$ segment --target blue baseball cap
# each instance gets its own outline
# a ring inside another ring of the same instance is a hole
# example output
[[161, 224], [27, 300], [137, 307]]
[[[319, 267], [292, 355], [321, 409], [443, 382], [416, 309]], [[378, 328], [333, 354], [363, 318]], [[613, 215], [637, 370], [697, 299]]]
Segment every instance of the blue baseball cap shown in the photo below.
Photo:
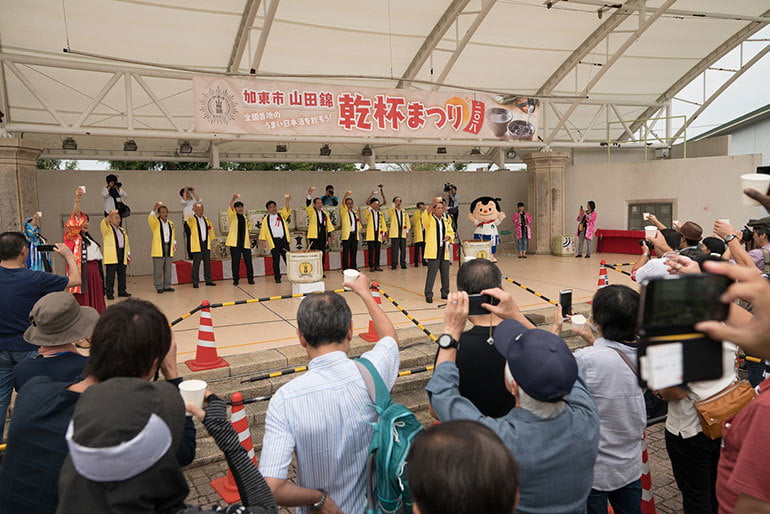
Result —
[[516, 382], [528, 395], [537, 400], [547, 402], [555, 402], [562, 399], [571, 392], [578, 375], [578, 368], [574, 356], [565, 343], [560, 337], [540, 329], [528, 329], [515, 320], [507, 319], [497, 326], [494, 331], [494, 344], [499, 353], [506, 359], [512, 375]]

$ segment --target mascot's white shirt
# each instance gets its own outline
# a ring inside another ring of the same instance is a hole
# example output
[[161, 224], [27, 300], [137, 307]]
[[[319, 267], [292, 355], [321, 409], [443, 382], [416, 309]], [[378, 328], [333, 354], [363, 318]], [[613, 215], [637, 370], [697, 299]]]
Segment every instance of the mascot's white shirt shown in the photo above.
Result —
[[476, 219], [476, 227], [474, 231], [475, 234], [484, 235], [494, 236], [498, 236], [497, 222], [493, 220], [489, 222], [482, 222]]

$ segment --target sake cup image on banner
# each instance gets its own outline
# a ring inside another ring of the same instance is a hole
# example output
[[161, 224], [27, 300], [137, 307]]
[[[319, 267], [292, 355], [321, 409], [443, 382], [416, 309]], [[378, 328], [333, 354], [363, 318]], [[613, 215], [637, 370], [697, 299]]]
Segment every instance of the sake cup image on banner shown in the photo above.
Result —
[[754, 174], [745, 174], [741, 176], [741, 192], [743, 205], [752, 206], [759, 206], [760, 203], [742, 193], [743, 190], [747, 188], [752, 188], [763, 194], [767, 194], [770, 183], [770, 175], [753, 173]]
[[644, 227], [645, 233], [645, 237], [649, 239], [653, 238], [658, 230], [656, 226], [653, 225], [649, 225]]
[[[180, 394], [185, 404], [191, 404], [199, 408], [202, 408], [207, 385], [206, 381], [194, 379], [192, 380], [185, 380], [179, 384], [179, 388]], [[191, 414], [187, 412], [187, 416], [191, 416]]]
[[[360, 274], [360, 272], [356, 270], [352, 269], [343, 269], [344, 282], [349, 283], [355, 281]], [[351, 288], [346, 285], [344, 289], [350, 292]]]

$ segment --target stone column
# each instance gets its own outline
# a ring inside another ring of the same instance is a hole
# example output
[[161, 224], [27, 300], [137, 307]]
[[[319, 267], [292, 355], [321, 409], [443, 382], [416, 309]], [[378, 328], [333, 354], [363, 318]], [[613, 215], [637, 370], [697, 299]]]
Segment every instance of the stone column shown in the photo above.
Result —
[[23, 219], [39, 210], [38, 203], [37, 166], [36, 162], [43, 149], [42, 144], [19, 138], [0, 138], [0, 232], [9, 231], [23, 231]]
[[533, 235], [530, 246], [530, 250], [538, 254], [547, 254], [551, 252], [551, 240], [553, 236], [565, 234], [564, 213], [564, 174], [566, 166], [570, 159], [569, 154], [554, 152], [535, 152], [522, 157], [527, 166], [528, 180], [528, 208], [533, 217]]

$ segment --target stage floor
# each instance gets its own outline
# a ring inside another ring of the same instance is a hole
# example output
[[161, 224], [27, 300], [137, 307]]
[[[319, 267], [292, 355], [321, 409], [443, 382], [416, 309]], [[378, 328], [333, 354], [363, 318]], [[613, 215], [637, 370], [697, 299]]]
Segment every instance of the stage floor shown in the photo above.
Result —
[[[219, 355], [224, 356], [298, 344], [296, 332], [296, 311], [301, 299], [288, 299], [219, 308], [211, 310]], [[500, 256], [498, 264], [504, 274], [553, 300], [558, 300], [560, 289], [573, 288], [573, 303], [589, 301], [596, 289], [601, 258], [612, 264], [633, 261], [635, 257], [625, 254], [598, 254], [590, 258], [558, 257], [547, 255], [531, 255], [528, 259]], [[230, 280], [217, 282], [217, 287], [202, 286], [194, 290], [190, 284], [175, 286], [176, 292], [156, 294], [151, 276], [128, 277], [128, 290], [134, 296], [157, 304], [170, 320], [174, 320], [206, 300], [212, 303], [291, 294], [293, 285], [284, 277], [282, 284], [276, 284], [271, 277], [256, 277], [254, 285], [248, 285], [245, 279], [241, 279], [239, 286], [234, 286]], [[379, 282], [382, 289], [418, 320], [427, 325], [439, 323], [443, 320], [438, 279], [434, 289], [434, 304], [427, 304], [424, 300], [423, 290], [427, 268], [410, 266], [407, 270], [397, 269], [365, 274]], [[197, 341], [198, 315], [193, 315], [176, 325], [173, 330], [177, 341], [179, 362], [194, 357]], [[523, 311], [547, 307], [549, 303], [505, 280], [504, 289], [512, 294]], [[355, 295], [344, 293], [353, 312], [353, 322], [356, 333], [367, 331], [368, 315], [361, 301]], [[409, 327], [413, 324], [383, 297], [383, 307], [397, 327]], [[327, 271], [326, 290], [342, 288], [342, 271]], [[636, 287], [629, 277], [608, 269], [609, 282]], [[451, 290], [455, 290], [455, 278], [459, 264], [453, 263], [451, 270]], [[441, 329], [430, 329], [435, 333]]]

